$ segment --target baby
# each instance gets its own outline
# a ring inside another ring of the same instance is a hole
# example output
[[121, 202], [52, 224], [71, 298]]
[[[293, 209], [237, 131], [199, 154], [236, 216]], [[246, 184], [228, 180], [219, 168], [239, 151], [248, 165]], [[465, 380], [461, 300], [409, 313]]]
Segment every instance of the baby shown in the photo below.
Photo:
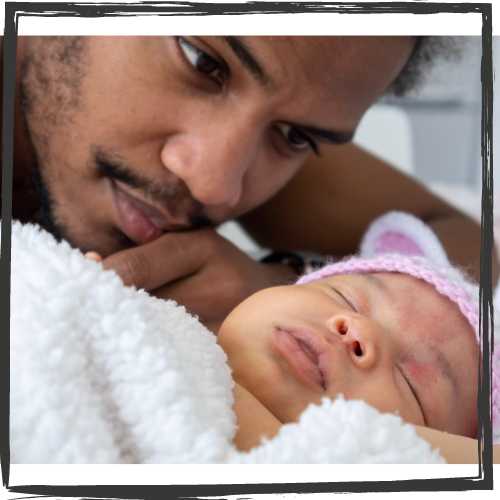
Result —
[[[460, 272], [450, 266], [438, 266], [422, 256], [389, 253], [366, 259], [355, 257], [323, 268], [301, 278], [295, 286], [280, 286], [258, 292], [239, 305], [227, 318], [219, 331], [218, 342], [227, 354], [235, 382], [235, 407], [239, 428], [235, 443], [243, 449], [258, 445], [261, 436], [272, 437], [284, 423], [295, 422], [309, 403], [319, 403], [323, 397], [336, 398], [340, 393], [347, 399], [361, 399], [382, 412], [397, 413], [408, 423], [470, 438], [477, 438], [478, 421], [477, 410], [479, 346], [477, 334], [479, 327], [478, 288], [468, 282]], [[494, 390], [499, 386], [496, 372], [491, 383]]]
[[[220, 328], [217, 341], [227, 355], [234, 380], [234, 406], [238, 427], [234, 442], [239, 450], [247, 450], [259, 445], [263, 437], [273, 438], [284, 424], [296, 421], [310, 403], [319, 403], [325, 397], [335, 400], [341, 393], [346, 400], [361, 399], [384, 413], [394, 413], [416, 426], [418, 434], [440, 450], [447, 462], [477, 461], [477, 410], [479, 347], [478, 343], [479, 319], [478, 287], [468, 282], [462, 273], [451, 266], [437, 238], [422, 222], [406, 214], [390, 214], [375, 222], [364, 239], [359, 256], [326, 266], [302, 277], [297, 284], [266, 289], [251, 296], [232, 311]], [[494, 422], [497, 418], [498, 406], [495, 399], [499, 376], [494, 372], [492, 382], [494, 394]]]

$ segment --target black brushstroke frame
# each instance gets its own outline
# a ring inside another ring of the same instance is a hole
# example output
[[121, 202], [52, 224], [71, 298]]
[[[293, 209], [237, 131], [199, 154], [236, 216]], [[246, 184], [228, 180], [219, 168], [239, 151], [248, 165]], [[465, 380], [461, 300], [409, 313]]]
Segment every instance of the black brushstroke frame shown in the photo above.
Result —
[[[491, 356], [490, 349], [490, 331], [493, 342], [492, 281], [491, 277], [493, 241], [493, 90], [492, 37], [492, 3], [413, 3], [403, 2], [341, 3], [261, 2], [226, 4], [183, 2], [145, 2], [133, 4], [57, 3], [5, 2], [3, 139], [2, 226], [0, 265], [0, 323], [2, 354], [0, 385], [1, 404], [0, 421], [0, 450], [3, 484], [11, 493], [64, 497], [135, 498], [150, 498], [165, 494], [170, 498], [181, 498], [236, 495], [343, 492], [441, 491], [493, 490], [491, 405], [489, 401]], [[10, 328], [10, 279], [12, 192], [14, 92], [18, 21], [23, 16], [69, 16], [92, 17], [143, 15], [189, 15], [193, 16], [231, 14], [315, 13], [373, 14], [408, 13], [417, 15], [443, 13], [477, 13], [482, 15], [482, 61], [481, 65], [482, 99], [481, 149], [482, 159], [482, 205], [481, 218], [482, 238], [481, 242], [480, 317], [483, 353], [482, 369], [486, 377], [480, 380], [478, 398], [479, 429], [484, 441], [483, 453], [478, 446], [479, 464], [478, 475], [470, 477], [385, 481], [314, 483], [199, 485], [129, 486], [65, 486], [29, 485], [9, 487], [10, 454], [9, 449], [9, 391], [10, 381], [9, 362], [5, 362], [10, 348], [10, 340], [6, 333]]]

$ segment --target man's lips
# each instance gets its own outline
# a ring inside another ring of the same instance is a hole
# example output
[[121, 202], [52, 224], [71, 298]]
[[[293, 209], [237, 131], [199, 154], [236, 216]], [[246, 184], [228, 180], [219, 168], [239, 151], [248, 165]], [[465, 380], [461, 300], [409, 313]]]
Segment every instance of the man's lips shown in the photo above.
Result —
[[332, 361], [330, 352], [331, 346], [320, 336], [314, 333], [290, 329], [278, 329], [275, 334], [275, 348], [279, 355], [286, 360], [291, 367], [293, 371], [299, 379], [322, 389], [326, 389], [328, 371]]
[[171, 222], [170, 217], [157, 208], [133, 196], [119, 186], [115, 181], [111, 180], [113, 198], [122, 231], [133, 241], [138, 245], [143, 245], [155, 240], [166, 231], [173, 231], [187, 228], [188, 225]]

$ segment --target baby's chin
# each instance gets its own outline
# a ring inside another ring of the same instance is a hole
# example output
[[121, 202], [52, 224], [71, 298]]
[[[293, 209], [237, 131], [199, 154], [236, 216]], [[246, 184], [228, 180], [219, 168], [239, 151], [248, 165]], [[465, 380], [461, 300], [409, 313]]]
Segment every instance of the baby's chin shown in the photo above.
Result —
[[221, 325], [218, 331], [217, 336], [217, 342], [222, 348], [225, 352], [228, 357], [229, 357], [231, 350], [231, 338], [233, 337], [233, 333], [234, 329], [232, 327], [230, 317], [231, 313], [224, 321]]
[[219, 344], [229, 357], [238, 350], [245, 349], [246, 335], [247, 337], [248, 322], [244, 313], [245, 312], [241, 306], [250, 299], [246, 299], [234, 309], [231, 312], [225, 319], [220, 326], [217, 335], [217, 343]]

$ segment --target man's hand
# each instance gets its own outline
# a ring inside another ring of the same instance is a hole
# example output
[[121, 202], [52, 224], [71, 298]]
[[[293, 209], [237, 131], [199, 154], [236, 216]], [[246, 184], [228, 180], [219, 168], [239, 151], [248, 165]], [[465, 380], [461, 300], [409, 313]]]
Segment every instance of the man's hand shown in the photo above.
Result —
[[207, 328], [217, 334], [221, 324], [232, 309], [249, 296], [262, 289], [290, 282], [295, 277], [292, 269], [281, 265], [257, 263], [212, 229], [206, 228], [197, 230], [165, 234], [151, 243], [116, 253], [103, 260], [104, 269], [114, 269], [126, 285], [133, 285], [139, 289], [144, 289], [158, 298], [174, 300], [200, 319]]

